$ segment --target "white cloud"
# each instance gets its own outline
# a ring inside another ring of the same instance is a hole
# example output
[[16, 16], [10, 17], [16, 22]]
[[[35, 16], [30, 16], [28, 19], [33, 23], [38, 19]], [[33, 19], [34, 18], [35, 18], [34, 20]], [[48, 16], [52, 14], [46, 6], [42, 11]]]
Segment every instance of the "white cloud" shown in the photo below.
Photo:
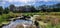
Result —
[[8, 2], [14, 2], [14, 0], [8, 0]]
[[[3, 5], [7, 3], [5, 2], [8, 2], [12, 4], [17, 3], [15, 2], [21, 3], [23, 4], [19, 4], [22, 6], [23, 5], [27, 5], [25, 4], [31, 5], [32, 4], [33, 5], [37, 2], [43, 1], [46, 2], [53, 1], [58, 2], [56, 1], [60, 2], [60, 0], [1, 0], [3, 1], [1, 5], [3, 6]], [[18, 4], [14, 4], [17, 6], [18, 6], [20, 5]]]
[[45, 0], [43, 1], [48, 2], [50, 0]]
[[4, 6], [6, 3], [7, 2], [0, 2], [0, 6]]
[[60, 0], [4, 0], [2, 1], [14, 2], [26, 2], [24, 3], [31, 2], [35, 2], [40, 1], [38, 2], [43, 1], [47, 2], [50, 1], [60, 1]]
[[6, 4], [6, 2], [2, 2], [2, 4]]
[[33, 3], [42, 1], [46, 2], [53, 1], [60, 1], [60, 0], [4, 0], [2, 1], [7, 1], [11, 3], [20, 2], [20, 3], [24, 3], [33, 2]]
[[11, 3], [16, 2], [21, 2], [26, 3], [31, 2], [35, 2], [35, 0], [5, 0], [3, 1], [7, 1]]
[[[19, 2], [22, 3], [22, 4], [20, 4], [20, 5], [26, 5], [27, 4], [27, 5], [31, 5], [31, 2], [32, 2], [32, 4], [35, 4], [36, 0], [8, 0], [8, 2], [12, 3]], [[15, 4], [16, 6], [19, 6], [19, 5]], [[25, 3], [23, 4], [23, 3]]]

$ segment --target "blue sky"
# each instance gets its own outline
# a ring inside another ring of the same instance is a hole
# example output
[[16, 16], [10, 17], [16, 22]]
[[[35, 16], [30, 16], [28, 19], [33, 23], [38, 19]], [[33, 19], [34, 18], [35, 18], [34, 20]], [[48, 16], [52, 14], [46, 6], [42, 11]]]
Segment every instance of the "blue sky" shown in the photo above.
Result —
[[6, 7], [10, 5], [10, 4], [14, 4], [16, 6], [20, 6], [27, 5], [31, 5], [38, 6], [44, 4], [48, 5], [55, 4], [59, 2], [60, 2], [60, 0], [0, 0], [0, 6]]

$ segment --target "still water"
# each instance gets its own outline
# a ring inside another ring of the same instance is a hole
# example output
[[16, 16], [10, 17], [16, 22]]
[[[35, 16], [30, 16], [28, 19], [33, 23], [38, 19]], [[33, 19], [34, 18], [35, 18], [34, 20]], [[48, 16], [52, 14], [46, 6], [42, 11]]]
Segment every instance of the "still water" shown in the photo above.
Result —
[[23, 24], [28, 25], [32, 25], [34, 23], [30, 20], [15, 20], [17, 21], [12, 21], [8, 24], [10, 25], [3, 26], [2, 28], [13, 28], [18, 25]]

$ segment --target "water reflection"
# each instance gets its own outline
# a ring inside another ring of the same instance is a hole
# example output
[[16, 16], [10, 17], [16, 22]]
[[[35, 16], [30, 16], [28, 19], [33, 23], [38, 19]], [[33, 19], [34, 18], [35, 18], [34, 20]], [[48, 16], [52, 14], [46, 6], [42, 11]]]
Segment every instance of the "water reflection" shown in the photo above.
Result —
[[9, 25], [1, 27], [4, 28], [14, 28], [18, 25], [22, 24], [27, 25], [32, 25], [34, 23], [30, 20], [18, 20], [14, 21], [11, 21]]

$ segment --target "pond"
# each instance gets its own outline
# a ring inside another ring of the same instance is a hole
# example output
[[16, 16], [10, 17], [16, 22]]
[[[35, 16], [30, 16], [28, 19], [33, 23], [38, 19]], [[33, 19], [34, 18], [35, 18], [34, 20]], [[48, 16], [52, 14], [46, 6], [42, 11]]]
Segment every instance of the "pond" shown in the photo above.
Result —
[[23, 25], [28, 25], [28, 26], [33, 24], [33, 21], [29, 20], [18, 20], [14, 21], [11, 21], [9, 25], [4, 26], [1, 28], [14, 28], [18, 25], [25, 24]]

